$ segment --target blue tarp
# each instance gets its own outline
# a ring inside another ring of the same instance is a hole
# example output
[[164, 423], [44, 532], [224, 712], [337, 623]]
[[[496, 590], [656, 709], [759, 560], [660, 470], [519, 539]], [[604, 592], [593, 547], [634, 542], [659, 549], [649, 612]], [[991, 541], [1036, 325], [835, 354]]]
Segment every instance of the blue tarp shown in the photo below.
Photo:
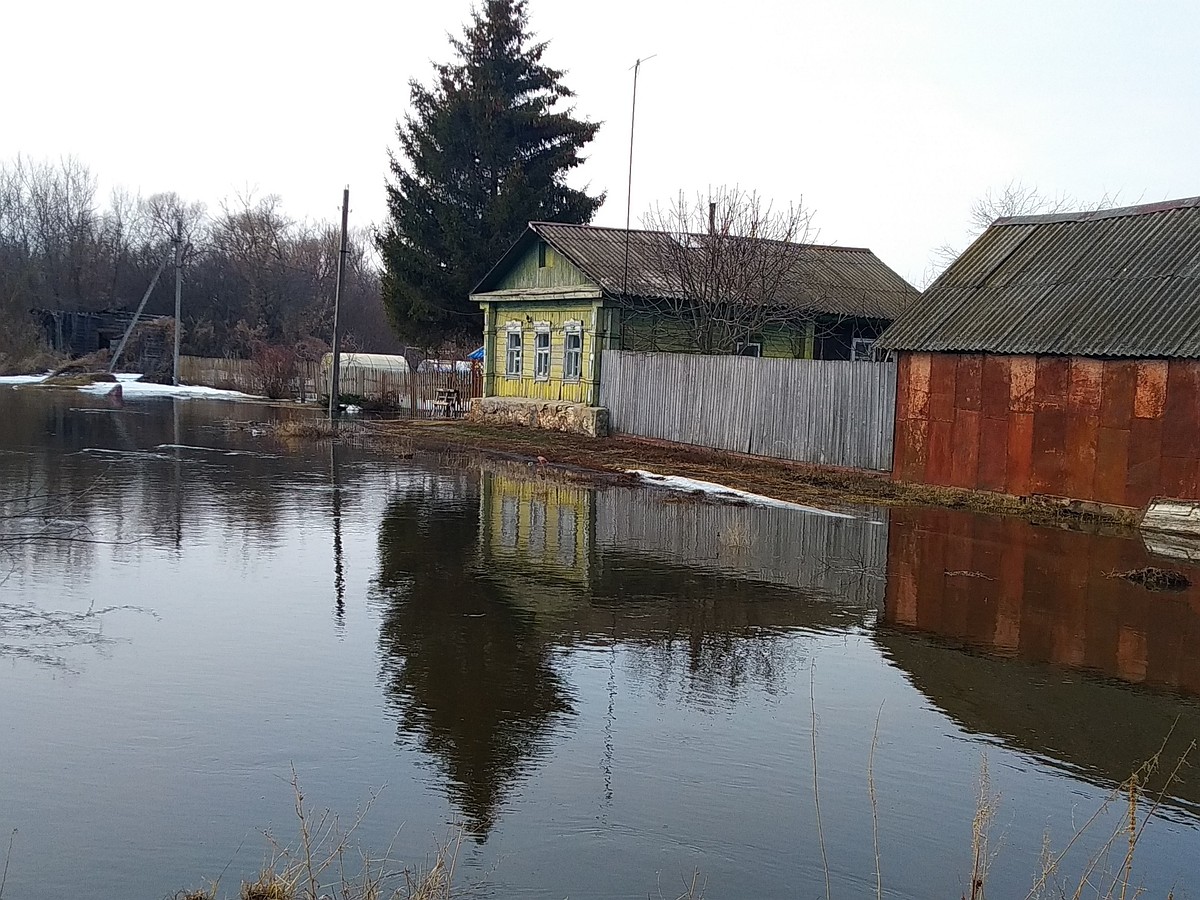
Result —
[[482, 361], [484, 358], [484, 347], [480, 347], [468, 355], [466, 359], [477, 361]]

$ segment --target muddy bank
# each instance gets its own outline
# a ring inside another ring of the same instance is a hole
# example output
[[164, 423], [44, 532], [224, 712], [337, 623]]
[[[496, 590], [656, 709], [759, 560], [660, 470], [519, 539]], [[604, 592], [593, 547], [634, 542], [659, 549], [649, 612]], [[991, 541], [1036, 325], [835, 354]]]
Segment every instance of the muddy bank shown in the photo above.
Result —
[[649, 469], [659, 473], [709, 481], [795, 503], [835, 507], [871, 505], [936, 506], [1015, 516], [1034, 522], [1088, 530], [1123, 531], [1136, 524], [1138, 512], [1114, 507], [1068, 506], [1056, 498], [1037, 497], [1021, 498], [976, 491], [895, 483], [886, 474], [832, 469], [621, 436], [600, 439], [540, 430], [479, 425], [459, 421], [407, 420], [403, 421], [355, 423], [354, 433], [367, 440], [409, 450], [467, 450], [530, 461], [575, 471], [625, 475], [631, 469]]

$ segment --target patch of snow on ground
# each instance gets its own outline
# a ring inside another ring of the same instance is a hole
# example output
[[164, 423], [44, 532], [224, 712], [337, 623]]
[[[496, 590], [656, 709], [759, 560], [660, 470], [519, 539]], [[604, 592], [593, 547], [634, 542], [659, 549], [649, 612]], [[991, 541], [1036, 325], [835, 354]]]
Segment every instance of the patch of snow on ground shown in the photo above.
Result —
[[663, 475], [643, 470], [626, 470], [653, 485], [686, 492], [700, 492], [718, 498], [743, 501], [757, 505], [791, 509], [838, 518], [853, 519], [852, 515], [785, 501], [732, 488], [716, 483], [678, 476]]
[[[122, 389], [123, 397], [131, 399], [161, 397], [253, 400], [264, 399], [258, 396], [230, 390], [223, 390], [202, 386], [184, 385], [174, 386], [140, 381], [143, 375], [134, 373], [122, 373], [115, 376]], [[49, 376], [48, 375], [21, 375], [0, 377], [0, 385], [20, 386], [41, 383]], [[97, 382], [78, 388], [81, 392], [106, 396], [115, 386], [113, 382]]]
[[[231, 390], [222, 390], [203, 386], [183, 385], [173, 386], [140, 381], [142, 376], [138, 374], [118, 374], [116, 378], [122, 389], [123, 398], [130, 399], [161, 397], [219, 399], [240, 399], [244, 400], [263, 399], [253, 395]], [[79, 390], [91, 393], [106, 394], [111, 388], [111, 383], [97, 383]]]
[[15, 386], [39, 383], [45, 379], [47, 375], [43, 374], [41, 375], [26, 375], [0, 376], [0, 385], [11, 385]]

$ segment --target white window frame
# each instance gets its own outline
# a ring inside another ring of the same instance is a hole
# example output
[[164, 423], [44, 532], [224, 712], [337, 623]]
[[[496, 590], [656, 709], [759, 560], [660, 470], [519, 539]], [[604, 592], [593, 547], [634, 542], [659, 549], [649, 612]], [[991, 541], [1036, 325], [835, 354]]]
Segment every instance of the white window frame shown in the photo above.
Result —
[[857, 337], [853, 337], [851, 343], [851, 361], [875, 361], [874, 350], [875, 338]]
[[[735, 355], [751, 358], [762, 358], [762, 341], [738, 341], [735, 345]], [[748, 348], [754, 348], [754, 352], [750, 353], [743, 352]]]
[[[578, 382], [582, 380], [583, 360], [583, 331], [582, 322], [572, 321], [564, 324], [563, 377], [564, 382]], [[578, 348], [572, 348], [569, 344], [573, 338], [578, 338]], [[572, 359], [574, 363], [574, 372], [571, 363]]]
[[[510, 322], [506, 327], [505, 378], [520, 378], [522, 373], [523, 357], [523, 331], [519, 322]], [[512, 340], [515, 335], [517, 340], [515, 347]]]
[[[552, 344], [551, 328], [549, 323], [539, 322], [534, 324], [535, 343], [534, 348], [534, 377], [535, 381], [545, 382], [550, 380]], [[545, 347], [540, 346], [544, 338]]]

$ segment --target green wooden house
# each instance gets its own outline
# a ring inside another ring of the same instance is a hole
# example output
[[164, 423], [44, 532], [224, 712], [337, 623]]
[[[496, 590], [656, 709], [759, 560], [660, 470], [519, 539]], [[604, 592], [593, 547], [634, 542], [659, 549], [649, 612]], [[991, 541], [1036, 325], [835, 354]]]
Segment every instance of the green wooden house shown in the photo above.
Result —
[[[665, 270], [662, 251], [663, 233], [551, 223], [534, 222], [471, 293], [484, 312], [484, 396], [572, 402], [592, 406], [598, 403], [601, 355], [607, 349], [682, 352], [701, 352], [679, 305], [656, 302], [672, 294], [672, 273]], [[804, 265], [774, 294], [780, 315], [762, 317], [767, 323], [738, 337], [726, 351], [755, 356], [837, 359], [870, 358], [872, 343], [918, 292], [867, 249], [804, 244]]]

